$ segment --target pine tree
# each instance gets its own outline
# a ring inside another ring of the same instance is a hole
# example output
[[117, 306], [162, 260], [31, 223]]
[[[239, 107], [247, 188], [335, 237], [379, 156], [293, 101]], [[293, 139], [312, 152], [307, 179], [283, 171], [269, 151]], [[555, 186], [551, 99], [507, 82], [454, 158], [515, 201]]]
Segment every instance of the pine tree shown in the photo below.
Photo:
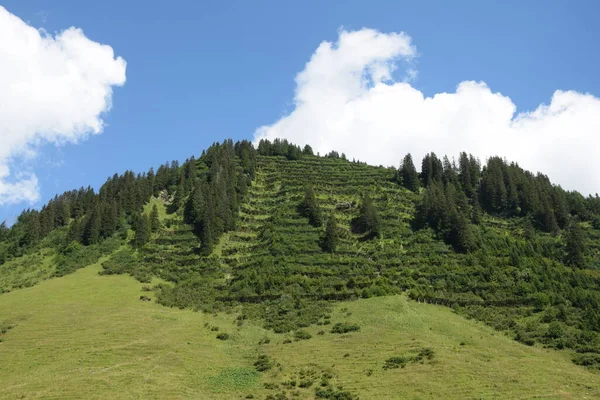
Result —
[[152, 208], [151, 214], [150, 217], [150, 227], [152, 232], [156, 232], [160, 227], [160, 223], [159, 216], [158, 208], [156, 204], [154, 204]]
[[322, 244], [323, 250], [327, 252], [334, 253], [337, 247], [339, 239], [339, 229], [334, 215], [332, 214], [328, 219], [326, 226], [326, 230], [322, 239]]
[[136, 217], [135, 226], [134, 225], [135, 233], [133, 243], [135, 247], [141, 247], [145, 245], [148, 241], [150, 237], [150, 223], [147, 215], [143, 214]]
[[55, 226], [58, 227], [67, 225], [69, 223], [70, 217], [69, 203], [65, 200], [59, 200], [57, 203], [55, 218]]
[[579, 268], [583, 268], [586, 262], [585, 257], [586, 248], [585, 237], [581, 228], [576, 221], [572, 221], [567, 228], [565, 233], [566, 247], [566, 263], [571, 266]]
[[305, 191], [305, 195], [303, 201], [300, 206], [301, 213], [309, 219], [309, 223], [314, 226], [318, 227], [322, 226], [323, 222], [322, 212], [320, 207], [317, 201], [314, 191], [311, 186], [308, 186]]
[[436, 155], [435, 153], [431, 152], [424, 157], [422, 161], [422, 170], [421, 175], [423, 187], [427, 187], [431, 182], [437, 181], [441, 181], [443, 174], [443, 168], [442, 163]]
[[84, 245], [90, 245], [98, 243], [100, 240], [101, 223], [101, 219], [98, 202], [96, 201], [92, 208], [90, 212], [87, 216], [84, 225], [82, 235], [82, 241]]
[[312, 147], [307, 144], [307, 145], [304, 146], [303, 151], [302, 151], [304, 155], [314, 156], [312, 155], [314, 155]]
[[35, 211], [27, 211], [22, 213], [19, 219], [25, 222], [25, 233], [22, 239], [22, 244], [24, 247], [33, 245], [40, 240], [40, 233], [41, 229], [40, 225], [39, 212]]
[[402, 181], [402, 185], [409, 190], [414, 192], [418, 192], [420, 186], [418, 174], [414, 165], [411, 154], [409, 153], [404, 157], [402, 165], [399, 171]]
[[378, 216], [377, 211], [370, 197], [366, 193], [362, 199], [359, 211], [359, 215], [357, 219], [355, 219], [354, 224], [357, 231], [361, 233], [369, 233], [373, 237], [379, 236], [381, 232], [380, 220]]
[[75, 219], [71, 222], [67, 235], [67, 244], [71, 244], [70, 243], [75, 241], [76, 242], [82, 243], [83, 242], [82, 231], [83, 229], [81, 221], [79, 219]]
[[0, 225], [0, 241], [3, 241], [8, 237], [10, 229], [7, 227], [6, 221], [3, 221]]

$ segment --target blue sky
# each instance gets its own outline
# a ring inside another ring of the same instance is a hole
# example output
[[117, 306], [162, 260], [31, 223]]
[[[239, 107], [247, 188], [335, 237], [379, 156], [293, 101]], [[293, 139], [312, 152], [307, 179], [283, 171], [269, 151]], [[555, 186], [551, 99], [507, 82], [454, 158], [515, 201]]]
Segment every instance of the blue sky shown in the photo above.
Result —
[[[548, 103], [556, 90], [570, 90], [600, 96], [598, 41], [600, 37], [600, 3], [596, 1], [517, 1], [459, 2], [435, 1], [408, 2], [392, 1], [258, 1], [172, 2], [111, 1], [82, 2], [73, 0], [56, 2], [11, 0], [2, 2], [2, 6], [28, 24], [54, 34], [72, 26], [80, 28], [90, 40], [111, 46], [116, 54], [127, 61], [126, 84], [113, 89], [112, 108], [103, 118], [106, 124], [102, 133], [73, 144], [58, 146], [46, 144], [38, 148], [36, 158], [25, 161], [12, 161], [12, 170], [23, 168], [37, 174], [41, 199], [33, 206], [39, 206], [57, 193], [87, 185], [98, 187], [109, 175], [127, 170], [144, 171], [165, 161], [197, 155], [213, 142], [227, 138], [252, 139], [258, 127], [272, 124], [294, 111], [295, 75], [302, 71], [321, 41], [337, 42], [340, 28], [350, 32], [366, 27], [385, 33], [404, 32], [410, 36], [417, 52], [411, 62], [419, 74], [410, 84], [425, 96], [455, 91], [459, 82], [484, 80], [490, 89], [511, 99], [519, 112], [533, 110], [541, 103]], [[28, 203], [0, 205], [0, 220], [14, 218]], [[399, 81], [404, 73], [399, 69], [392, 75]], [[406, 151], [399, 147], [396, 151], [398, 161]]]

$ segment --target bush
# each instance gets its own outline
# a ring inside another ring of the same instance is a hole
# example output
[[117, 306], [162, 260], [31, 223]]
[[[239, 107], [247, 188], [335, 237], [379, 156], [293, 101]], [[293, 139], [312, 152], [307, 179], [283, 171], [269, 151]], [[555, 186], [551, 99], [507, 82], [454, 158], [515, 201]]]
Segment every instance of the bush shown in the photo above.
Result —
[[225, 341], [223, 340], [228, 340], [230, 337], [231, 336], [227, 333], [220, 333], [216, 336], [217, 338], [217, 339], [221, 340]]
[[337, 390], [328, 386], [327, 388], [316, 388], [315, 394], [316, 398], [324, 399], [339, 400], [353, 400], [358, 398], [347, 391]]
[[337, 323], [331, 328], [331, 333], [341, 334], [360, 330], [360, 326], [359, 326], [355, 324], [341, 323]]
[[428, 360], [432, 360], [434, 356], [434, 351], [430, 348], [423, 348], [418, 354], [413, 361], [418, 362], [426, 359]]
[[309, 379], [304, 379], [300, 381], [298, 385], [301, 388], [308, 388], [312, 386], [314, 382], [313, 380]]
[[405, 357], [399, 356], [395, 356], [397, 357], [392, 357], [386, 360], [385, 365], [384, 363], [383, 369], [387, 369], [404, 368], [408, 362], [409, 360]]
[[303, 330], [299, 330], [294, 333], [294, 338], [297, 340], [307, 340], [311, 338], [312, 336], [311, 334]]
[[258, 359], [254, 364], [255, 367], [257, 371], [262, 372], [266, 371], [272, 368], [273, 364], [269, 357], [266, 355], [260, 355]]

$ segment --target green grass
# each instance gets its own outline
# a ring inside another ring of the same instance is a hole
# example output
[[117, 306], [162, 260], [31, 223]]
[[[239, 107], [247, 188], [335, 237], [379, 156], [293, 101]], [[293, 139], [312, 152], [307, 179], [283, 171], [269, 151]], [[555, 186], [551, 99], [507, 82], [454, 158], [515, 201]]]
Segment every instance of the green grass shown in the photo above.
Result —
[[53, 275], [55, 271], [55, 266], [53, 261], [55, 253], [54, 249], [44, 248], [33, 253], [19, 257], [0, 265], [0, 293], [12, 291], [13, 290], [32, 286], [43, 280], [47, 279]]
[[[380, 297], [350, 302], [335, 303], [330, 325], [304, 328], [313, 336], [310, 340], [293, 341], [293, 333], [277, 335], [248, 320], [238, 328], [235, 312], [211, 315], [170, 308], [138, 300], [141, 294], [153, 297], [152, 293], [141, 291], [142, 284], [127, 275], [99, 276], [100, 265], [92, 265], [61, 278], [44, 281], [35, 286], [0, 295], [0, 323], [15, 326], [2, 335], [0, 346], [0, 398], [113, 399], [127, 398], [160, 399], [166, 398], [239, 399], [251, 394], [258, 400], [269, 394], [299, 392], [299, 398], [312, 398], [323, 374], [331, 374], [330, 382], [365, 399], [489, 398], [590, 399], [600, 397], [600, 374], [572, 364], [568, 353], [524, 346], [480, 323], [468, 320], [443, 307], [416, 303], [403, 296]], [[426, 347], [434, 351], [434, 359], [423, 364], [409, 363], [405, 368], [383, 370], [384, 361], [392, 357], [413, 354]], [[342, 335], [328, 333], [335, 322], [346, 322], [360, 325], [360, 331]], [[315, 377], [312, 387], [286, 389], [284, 383], [293, 380], [300, 382], [300, 372]], [[252, 365], [260, 354], [267, 354], [275, 365], [269, 371], [258, 373]], [[222, 332], [230, 333], [230, 340], [217, 340], [216, 335]], [[278, 384], [278, 390], [264, 389], [264, 383]], [[267, 344], [257, 344], [266, 337], [271, 341]], [[283, 344], [288, 337], [293, 342]]]

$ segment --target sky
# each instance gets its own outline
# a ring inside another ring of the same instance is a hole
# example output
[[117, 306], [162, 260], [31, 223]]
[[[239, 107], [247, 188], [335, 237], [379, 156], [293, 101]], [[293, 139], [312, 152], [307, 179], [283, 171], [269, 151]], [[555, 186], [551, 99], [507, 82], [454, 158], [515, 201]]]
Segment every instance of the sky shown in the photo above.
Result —
[[599, 27], [600, 3], [596, 1], [422, 1], [418, 2], [390, 1], [170, 1], [86, 1], [64, 0], [59, 2], [10, 0], [0, 2], [0, 108], [0, 220], [11, 222], [26, 207], [39, 207], [56, 194], [83, 186], [99, 187], [109, 176], [129, 170], [141, 172], [171, 160], [181, 160], [198, 154], [215, 141], [282, 137], [324, 153], [334, 149], [371, 164], [397, 165], [408, 151], [418, 162], [427, 151], [456, 157], [463, 149], [483, 159], [497, 154], [534, 171], [542, 171], [562, 187], [587, 194], [600, 192], [600, 76]]

